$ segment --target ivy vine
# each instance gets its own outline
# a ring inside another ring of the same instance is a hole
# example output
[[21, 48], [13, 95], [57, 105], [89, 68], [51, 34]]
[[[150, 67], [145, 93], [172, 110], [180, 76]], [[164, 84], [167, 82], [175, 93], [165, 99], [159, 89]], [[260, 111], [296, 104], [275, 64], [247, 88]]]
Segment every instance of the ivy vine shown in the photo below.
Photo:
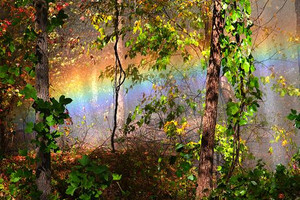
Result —
[[223, 0], [223, 6], [225, 18], [225, 26], [224, 28], [225, 32], [221, 40], [221, 45], [223, 56], [222, 62], [223, 72], [234, 89], [235, 99], [227, 104], [227, 113], [228, 119], [227, 134], [235, 136], [234, 137], [233, 147], [234, 149], [230, 166], [227, 174], [229, 179], [233, 173], [234, 167], [239, 161], [239, 155], [242, 143], [241, 144], [240, 132], [241, 126], [245, 125], [249, 123], [249, 116], [253, 116], [259, 106], [258, 102], [262, 97], [262, 93], [259, 88], [259, 80], [254, 74], [256, 69], [254, 65], [254, 59], [251, 53], [252, 40], [251, 37], [252, 33], [251, 28], [254, 25], [250, 19], [251, 11], [251, 5], [249, 0], [243, 0], [239, 1], [231, 0]]

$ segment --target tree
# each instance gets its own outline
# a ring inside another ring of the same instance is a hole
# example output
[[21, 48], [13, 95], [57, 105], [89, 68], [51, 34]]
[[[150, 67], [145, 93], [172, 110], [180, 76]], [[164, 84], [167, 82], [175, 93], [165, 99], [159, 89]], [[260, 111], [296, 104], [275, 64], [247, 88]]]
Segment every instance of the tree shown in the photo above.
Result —
[[[115, 98], [114, 119], [114, 123], [111, 138], [111, 142], [112, 152], [115, 152], [114, 139], [116, 131], [118, 124], [123, 124], [124, 122], [124, 102], [123, 91], [122, 86], [125, 80], [126, 76], [125, 72], [122, 67], [123, 59], [123, 48], [124, 48], [122, 39], [120, 38], [119, 31], [119, 26], [120, 22], [119, 20], [120, 16], [119, 5], [122, 1], [120, 0], [116, 0], [114, 1], [115, 5], [115, 18], [114, 27], [116, 36], [116, 40], [114, 45], [115, 61]], [[119, 39], [121, 44], [118, 48]], [[121, 56], [119, 56], [119, 51], [121, 51]], [[121, 24], [122, 22], [122, 17], [121, 19]], [[119, 94], [120, 96], [122, 98], [119, 98]]]
[[13, 113], [18, 103], [19, 107], [21, 104], [26, 103], [22, 101], [23, 97], [21, 93], [26, 83], [31, 82], [33, 78], [29, 73], [33, 73], [32, 66], [31, 53], [33, 56], [33, 43], [32, 38], [33, 34], [31, 34], [30, 27], [32, 23], [32, 6], [25, 6], [26, 3], [18, 1], [17, 2], [5, 0], [1, 1], [0, 16], [0, 91], [1, 95], [0, 102], [0, 154], [5, 155], [13, 144], [12, 138], [15, 136], [16, 127], [13, 121], [15, 117], [14, 117]]
[[219, 86], [219, 79], [221, 64], [222, 55], [221, 51], [220, 42], [220, 37], [223, 33], [224, 21], [222, 14], [222, 0], [215, 0], [214, 3], [213, 19], [212, 23], [211, 46], [209, 64], [207, 71], [206, 89], [205, 112], [203, 120], [203, 130], [201, 142], [200, 157], [199, 167], [198, 174], [198, 181], [197, 179], [198, 186], [196, 192], [196, 199], [201, 199], [209, 194], [213, 184], [212, 181], [213, 177], [213, 161], [214, 151], [215, 129], [217, 117], [218, 94]]
[[[46, 0], [34, 0], [34, 6], [36, 11], [35, 16], [36, 16], [35, 27], [38, 34], [37, 39], [36, 49], [36, 53], [37, 63], [35, 68], [36, 78], [36, 83], [35, 85], [37, 93], [37, 96], [45, 101], [49, 101], [49, 76], [48, 55], [47, 32], [48, 8], [48, 4]], [[39, 138], [40, 145], [38, 146], [37, 159], [38, 159], [37, 164], [36, 176], [37, 178], [36, 182], [39, 191], [42, 192], [40, 199], [47, 199], [51, 191], [51, 161], [50, 152], [45, 152], [46, 140], [45, 136]], [[38, 112], [36, 115], [36, 121], [38, 122], [42, 120]]]

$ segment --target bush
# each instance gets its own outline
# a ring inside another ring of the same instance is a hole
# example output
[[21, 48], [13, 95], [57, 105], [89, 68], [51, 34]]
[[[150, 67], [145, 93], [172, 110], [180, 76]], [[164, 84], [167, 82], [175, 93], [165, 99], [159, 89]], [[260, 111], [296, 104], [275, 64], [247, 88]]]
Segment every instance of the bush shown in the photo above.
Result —
[[300, 197], [300, 174], [291, 169], [286, 168], [284, 165], [278, 165], [275, 172], [271, 172], [266, 169], [264, 164], [260, 160], [255, 168], [251, 170], [238, 173], [233, 176], [227, 181], [225, 175], [219, 182], [218, 186], [213, 192], [209, 199], [262, 199], [260, 200], [269, 199], [288, 199], [292, 200], [296, 199]]
[[103, 165], [98, 165], [94, 162], [89, 159], [85, 154], [79, 161], [80, 165], [74, 166], [67, 180], [68, 186], [67, 191], [66, 189], [66, 194], [71, 196], [77, 199], [87, 200], [94, 199], [99, 199], [99, 198], [103, 191], [105, 189], [111, 184], [112, 180], [120, 180], [121, 176], [116, 174], [112, 174], [109, 170], [107, 166]]

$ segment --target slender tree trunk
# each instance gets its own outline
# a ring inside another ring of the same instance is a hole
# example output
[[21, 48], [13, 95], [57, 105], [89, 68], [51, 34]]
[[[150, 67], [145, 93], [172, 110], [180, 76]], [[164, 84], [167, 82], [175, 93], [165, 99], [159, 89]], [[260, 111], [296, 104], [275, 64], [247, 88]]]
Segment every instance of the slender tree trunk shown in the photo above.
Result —
[[116, 60], [115, 83], [115, 98], [114, 121], [112, 133], [111, 138], [111, 142], [112, 152], [115, 152], [115, 144], [114, 140], [118, 125], [122, 125], [124, 123], [125, 119], [124, 95], [123, 83], [124, 83], [126, 76], [125, 72], [123, 69], [124, 56], [123, 54], [124, 44], [122, 38], [120, 34], [120, 30], [122, 27], [122, 22], [123, 18], [120, 15], [119, 5], [122, 3], [122, 0], [115, 0], [115, 26], [116, 40], [114, 48], [115, 56]]
[[215, 0], [214, 3], [213, 19], [212, 26], [211, 45], [209, 65], [207, 70], [206, 91], [206, 103], [205, 112], [203, 120], [203, 130], [201, 143], [200, 158], [198, 174], [198, 181], [197, 179], [198, 186], [196, 192], [196, 199], [201, 199], [205, 196], [208, 196], [213, 186], [213, 164], [214, 150], [215, 130], [217, 115], [218, 96], [219, 88], [219, 80], [221, 64], [221, 59], [222, 57], [220, 43], [220, 36], [223, 34], [224, 20], [222, 16], [222, 0]]
[[[35, 69], [36, 77], [36, 84], [37, 96], [45, 101], [49, 100], [49, 76], [48, 55], [47, 32], [46, 33], [47, 26], [48, 10], [48, 6], [46, 0], [34, 0], [34, 6], [36, 10], [36, 20], [35, 24], [38, 35], [36, 49], [37, 64]], [[45, 153], [46, 139], [42, 137], [40, 140], [41, 143], [38, 148], [37, 153], [37, 166], [36, 175], [37, 179], [36, 181], [38, 189], [42, 193], [40, 199], [44, 200], [48, 199], [48, 197], [51, 191], [51, 176], [50, 153]], [[37, 112], [36, 117], [37, 122], [42, 120], [39, 115]]]
[[[118, 105], [119, 103], [118, 109], [117, 122], [121, 129], [125, 121], [125, 96], [124, 85], [122, 84], [120, 88], [119, 94]], [[118, 44], [118, 49], [119, 57], [122, 67], [125, 65], [125, 45], [123, 40], [121, 36], [120, 36]], [[119, 20], [119, 30], [121, 30], [122, 29], [124, 17], [120, 15]], [[118, 0], [118, 4], [120, 5], [122, 4], [122, 0]]]

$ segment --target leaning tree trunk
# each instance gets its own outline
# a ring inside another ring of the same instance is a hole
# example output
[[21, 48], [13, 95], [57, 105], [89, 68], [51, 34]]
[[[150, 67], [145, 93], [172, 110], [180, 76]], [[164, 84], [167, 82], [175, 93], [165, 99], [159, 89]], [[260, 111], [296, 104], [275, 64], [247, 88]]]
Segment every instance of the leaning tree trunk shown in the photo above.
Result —
[[[49, 100], [49, 78], [48, 53], [47, 34], [46, 29], [47, 31], [48, 6], [46, 0], [34, 0], [34, 6], [36, 10], [36, 18], [35, 27], [38, 34], [37, 42], [36, 47], [36, 51], [37, 63], [35, 68], [36, 78], [36, 84], [37, 96], [45, 101]], [[37, 179], [36, 181], [38, 190], [42, 193], [40, 199], [47, 199], [51, 191], [51, 176], [50, 153], [45, 152], [46, 139], [42, 137], [40, 139], [40, 144], [37, 151], [37, 166], [36, 175]], [[37, 122], [42, 120], [39, 115], [37, 112], [36, 117]]]
[[201, 199], [205, 196], [208, 196], [213, 186], [213, 162], [214, 150], [215, 130], [217, 115], [218, 96], [219, 86], [219, 79], [221, 64], [221, 59], [222, 57], [220, 43], [220, 36], [223, 34], [224, 20], [222, 16], [222, 0], [215, 0], [214, 3], [213, 19], [212, 26], [211, 45], [209, 65], [207, 70], [206, 91], [206, 103], [205, 112], [203, 120], [203, 130], [201, 143], [200, 156], [199, 168], [198, 173], [198, 181], [197, 179], [198, 186], [196, 192], [196, 199]]

